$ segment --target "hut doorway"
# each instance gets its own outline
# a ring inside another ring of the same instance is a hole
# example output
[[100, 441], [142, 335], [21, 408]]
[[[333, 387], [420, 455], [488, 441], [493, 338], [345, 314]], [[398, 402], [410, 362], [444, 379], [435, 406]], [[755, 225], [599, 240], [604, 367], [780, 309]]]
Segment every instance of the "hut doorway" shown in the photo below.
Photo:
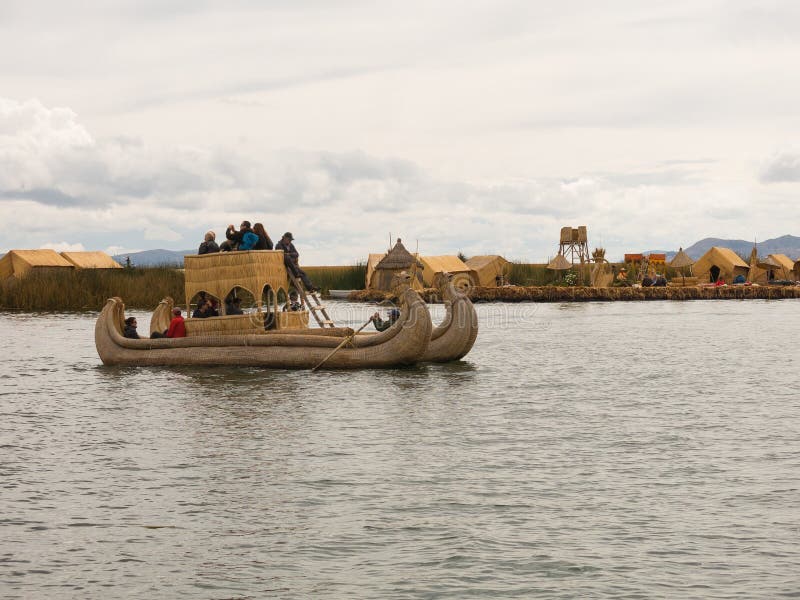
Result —
[[719, 266], [713, 265], [710, 269], [709, 274], [711, 283], [715, 283], [718, 281], [721, 271]]

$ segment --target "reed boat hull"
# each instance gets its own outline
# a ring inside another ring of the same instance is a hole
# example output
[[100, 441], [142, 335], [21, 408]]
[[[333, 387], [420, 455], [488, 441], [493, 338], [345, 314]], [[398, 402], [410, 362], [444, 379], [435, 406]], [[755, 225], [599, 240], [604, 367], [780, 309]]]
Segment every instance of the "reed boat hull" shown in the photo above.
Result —
[[446, 316], [443, 322], [433, 329], [430, 342], [422, 358], [422, 362], [448, 362], [458, 360], [467, 355], [475, 343], [478, 333], [478, 322], [477, 313], [470, 299], [451, 282], [448, 282], [442, 291], [443, 300], [446, 306]]
[[[323, 335], [300, 331], [239, 335], [211, 335], [172, 339], [164, 338], [127, 339], [122, 334], [122, 324], [124, 320], [124, 304], [120, 298], [111, 298], [106, 303], [96, 323], [95, 338], [98, 353], [104, 365], [157, 366], [205, 365], [227, 365], [290, 369], [314, 368], [347, 338], [341, 335]], [[403, 294], [403, 306], [400, 319], [387, 330], [372, 336], [356, 336], [327, 360], [324, 369], [348, 369], [381, 368], [413, 364], [420, 361], [430, 341], [433, 328], [425, 303], [415, 291], [408, 289]]]

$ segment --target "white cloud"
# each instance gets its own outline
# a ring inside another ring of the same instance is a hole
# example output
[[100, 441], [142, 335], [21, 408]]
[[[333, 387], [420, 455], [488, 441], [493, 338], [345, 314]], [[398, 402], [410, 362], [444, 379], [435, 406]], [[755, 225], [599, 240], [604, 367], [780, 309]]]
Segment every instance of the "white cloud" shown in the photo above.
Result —
[[762, 165], [759, 174], [759, 179], [764, 183], [796, 182], [800, 182], [800, 145], [792, 148], [787, 148], [773, 153]]
[[182, 239], [183, 237], [180, 233], [176, 232], [168, 227], [163, 225], [151, 225], [144, 230], [144, 240], [171, 241], [177, 241]]
[[56, 243], [50, 242], [40, 245], [40, 249], [51, 249], [57, 252], [81, 252], [85, 251], [85, 247], [80, 243], [76, 243], [58, 242]]

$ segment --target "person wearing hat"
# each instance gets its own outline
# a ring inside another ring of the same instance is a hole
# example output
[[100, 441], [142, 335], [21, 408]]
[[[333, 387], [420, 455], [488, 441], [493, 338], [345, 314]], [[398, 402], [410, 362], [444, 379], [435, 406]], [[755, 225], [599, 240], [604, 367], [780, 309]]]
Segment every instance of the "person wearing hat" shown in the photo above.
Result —
[[293, 243], [293, 236], [291, 232], [286, 232], [275, 246], [275, 250], [282, 250], [284, 253], [284, 261], [287, 268], [294, 277], [299, 277], [308, 291], [312, 292], [319, 291], [310, 280], [308, 276], [299, 266], [299, 255]]
[[399, 319], [400, 315], [400, 311], [396, 308], [393, 308], [388, 311], [388, 318], [384, 321], [376, 311], [371, 319], [376, 330], [380, 332], [385, 331]]

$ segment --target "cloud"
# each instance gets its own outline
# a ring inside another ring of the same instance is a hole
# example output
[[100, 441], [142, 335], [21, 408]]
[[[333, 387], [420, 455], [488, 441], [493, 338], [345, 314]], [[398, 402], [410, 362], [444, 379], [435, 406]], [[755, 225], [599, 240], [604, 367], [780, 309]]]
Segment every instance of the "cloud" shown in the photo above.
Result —
[[41, 249], [51, 249], [57, 252], [81, 252], [85, 251], [85, 247], [80, 243], [56, 242], [58, 243], [48, 242], [40, 246]]
[[[555, 253], [559, 228], [587, 224], [593, 245], [605, 244], [611, 257], [632, 249], [687, 245], [707, 235], [750, 237], [756, 222], [775, 224], [773, 219], [739, 187], [712, 181], [704, 170], [714, 166], [713, 159], [659, 161], [623, 171], [580, 172], [571, 177], [447, 178], [404, 158], [375, 156], [363, 151], [323, 152], [296, 150], [272, 151], [255, 156], [237, 149], [218, 146], [154, 145], [129, 137], [102, 138], [91, 135], [71, 110], [47, 108], [40, 103], [4, 101], [4, 115], [20, 115], [0, 122], [8, 148], [14, 148], [15, 173], [0, 175], [0, 239], [14, 247], [50, 244], [56, 230], [63, 244], [112, 249], [112, 253], [160, 245], [179, 250], [194, 248], [209, 228], [221, 235], [226, 225], [245, 219], [263, 222], [274, 239], [288, 229], [296, 235], [304, 264], [347, 264], [385, 247], [390, 233], [429, 254], [446, 254], [461, 250], [468, 254], [500, 253], [516, 259], [544, 260]], [[759, 235], [787, 233], [761, 229]]]
[[759, 174], [759, 180], [763, 183], [800, 182], [800, 147], [795, 147], [777, 151], [762, 164]]
[[167, 226], [161, 225], [151, 225], [144, 230], [144, 240], [171, 241], [177, 241], [182, 239], [184, 237], [179, 233], [174, 231]]

